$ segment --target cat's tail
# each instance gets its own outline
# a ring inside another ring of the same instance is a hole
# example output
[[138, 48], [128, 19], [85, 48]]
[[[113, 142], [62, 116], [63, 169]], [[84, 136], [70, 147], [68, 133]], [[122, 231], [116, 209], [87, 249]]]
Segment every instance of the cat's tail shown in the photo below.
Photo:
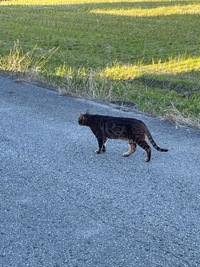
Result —
[[155, 149], [161, 152], [166, 152], [169, 150], [167, 149], [160, 148], [159, 145], [158, 147], [154, 140], [152, 136], [147, 127], [146, 127], [145, 131], [146, 130], [145, 132], [149, 140]]

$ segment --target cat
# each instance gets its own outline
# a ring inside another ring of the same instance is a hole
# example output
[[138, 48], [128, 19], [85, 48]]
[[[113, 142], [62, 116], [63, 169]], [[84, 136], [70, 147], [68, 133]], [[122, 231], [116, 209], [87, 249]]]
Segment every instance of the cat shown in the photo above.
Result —
[[122, 156], [128, 156], [136, 151], [136, 145], [138, 145], [146, 151], [147, 155], [146, 162], [149, 162], [151, 158], [151, 149], [145, 140], [145, 134], [153, 146], [153, 147], [159, 151], [163, 152], [167, 152], [169, 150], [158, 147], [155, 142], [146, 125], [142, 121], [132, 118], [131, 118], [104, 116], [96, 114], [92, 115], [88, 109], [85, 114], [79, 113], [78, 123], [82, 126], [89, 126], [93, 133], [97, 137], [98, 142], [99, 149], [94, 152], [98, 154], [106, 151], [106, 143], [108, 139], [119, 139], [124, 140], [129, 142], [130, 147], [129, 151], [123, 153]]

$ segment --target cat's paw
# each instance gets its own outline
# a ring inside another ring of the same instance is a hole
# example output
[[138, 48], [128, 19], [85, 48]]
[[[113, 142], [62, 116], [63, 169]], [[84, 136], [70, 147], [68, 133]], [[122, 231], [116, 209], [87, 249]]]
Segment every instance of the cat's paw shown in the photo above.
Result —
[[121, 155], [125, 157], [129, 156], [130, 155], [126, 152], [125, 152]]

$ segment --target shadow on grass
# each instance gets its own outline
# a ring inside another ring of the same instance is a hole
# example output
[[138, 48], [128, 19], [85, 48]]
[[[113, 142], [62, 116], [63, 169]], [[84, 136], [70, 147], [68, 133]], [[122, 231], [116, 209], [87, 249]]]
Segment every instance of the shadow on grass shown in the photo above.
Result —
[[200, 92], [200, 80], [196, 81], [192, 78], [195, 74], [195, 76], [199, 76], [200, 75], [200, 71], [192, 71], [190, 72], [184, 72], [178, 75], [170, 75], [166, 74], [158, 75], [145, 74], [132, 80], [129, 81], [132, 83], [138, 83], [143, 84], [147, 86], [154, 87], [162, 89], [166, 89], [173, 90], [179, 93], [184, 93], [188, 96], [190, 92], [194, 92], [195, 91]]

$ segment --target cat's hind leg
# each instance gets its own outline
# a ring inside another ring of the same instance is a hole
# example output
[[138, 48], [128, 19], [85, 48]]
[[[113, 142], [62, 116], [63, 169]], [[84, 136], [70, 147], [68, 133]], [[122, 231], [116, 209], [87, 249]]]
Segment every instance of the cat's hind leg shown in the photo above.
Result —
[[149, 162], [151, 158], [151, 149], [145, 140], [140, 140], [137, 144], [144, 149], [147, 153], [147, 158], [144, 160], [147, 162]]
[[136, 150], [136, 142], [132, 140], [129, 140], [129, 143], [130, 147], [129, 151], [123, 153], [122, 155], [124, 156], [128, 156], [135, 152]]

